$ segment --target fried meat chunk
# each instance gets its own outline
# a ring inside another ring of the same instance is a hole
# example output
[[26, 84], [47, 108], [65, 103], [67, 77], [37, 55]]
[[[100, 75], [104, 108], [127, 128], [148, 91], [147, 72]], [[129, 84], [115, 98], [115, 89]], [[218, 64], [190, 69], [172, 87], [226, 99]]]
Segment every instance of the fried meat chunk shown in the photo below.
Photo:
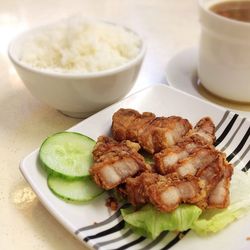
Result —
[[154, 160], [157, 171], [158, 172], [163, 175], [167, 174], [170, 170], [174, 166], [181, 160], [187, 157], [188, 157], [189, 153], [186, 148], [182, 148], [178, 146], [173, 146], [166, 149], [165, 149], [154, 155]]
[[166, 148], [174, 145], [181, 140], [184, 135], [191, 129], [191, 125], [188, 120], [177, 116], [172, 116], [168, 117], [158, 117], [151, 121], [141, 134], [139, 135], [138, 140], [139, 144], [148, 152], [152, 154], [156, 153]]
[[137, 143], [132, 142], [128, 140], [123, 141], [119, 143], [110, 137], [106, 136], [100, 136], [97, 141], [92, 153], [95, 162], [100, 162], [106, 159], [111, 158], [117, 155], [118, 154], [122, 154], [122, 153], [126, 154], [126, 152], [132, 152], [130, 151], [136, 152], [140, 150], [141, 146]]
[[183, 149], [177, 146], [176, 147], [172, 147], [165, 150], [159, 153], [154, 156], [155, 162], [155, 167], [158, 172], [165, 175], [170, 173], [177, 172], [181, 177], [185, 177], [187, 175], [196, 175], [197, 171], [205, 167], [214, 161], [218, 157], [219, 153], [212, 147], [199, 147], [191, 149], [191, 146], [189, 149], [185, 148]]
[[205, 167], [202, 168], [197, 171], [196, 176], [201, 179], [205, 182], [206, 190], [207, 190], [209, 194], [215, 187], [219, 182], [222, 179], [224, 171], [224, 156], [221, 154], [219, 154], [217, 158], [212, 162]]
[[113, 115], [112, 122], [112, 134], [114, 138], [119, 141], [127, 139], [134, 141], [139, 143], [143, 149], [152, 154], [160, 151], [165, 148], [173, 145], [177, 143], [192, 127], [188, 120], [177, 116], [163, 117], [157, 117], [153, 114], [148, 112], [140, 114], [140, 113], [134, 110], [130, 109], [120, 109]]
[[177, 208], [181, 203], [197, 204], [201, 202], [207, 198], [206, 188], [205, 190], [204, 182], [196, 177], [192, 176], [188, 176], [184, 178], [180, 179], [178, 175], [175, 173], [164, 176], [154, 173], [142, 173], [141, 175], [134, 178], [128, 178], [126, 181], [126, 188], [125, 188], [128, 201], [135, 206], [139, 206], [150, 202], [154, 205], [160, 210], [166, 212], [170, 212]]
[[167, 147], [167, 148], [154, 155], [154, 158], [157, 171], [162, 174], [166, 174], [172, 171], [170, 170], [181, 161], [195, 152], [208, 145], [212, 148], [212, 145], [215, 139], [215, 127], [213, 121], [208, 117], [204, 117], [197, 123], [193, 129], [189, 130], [187, 134], [175, 145], [171, 147]]
[[94, 164], [90, 169], [90, 173], [93, 177], [96, 183], [103, 188], [107, 190], [111, 189], [117, 186], [125, 181], [129, 177], [134, 176], [139, 173], [146, 171], [150, 171], [151, 167], [145, 162], [143, 157], [137, 152], [138, 148], [139, 148], [137, 144], [126, 141], [119, 143], [111, 138], [104, 136], [99, 137], [96, 145], [93, 151]]
[[209, 147], [205, 147], [199, 149], [189, 156], [180, 161], [179, 162], [174, 168], [172, 168], [170, 172], [173, 171], [177, 172], [181, 177], [185, 177], [187, 175], [191, 175], [195, 176], [198, 170], [204, 168], [216, 160], [219, 155], [218, 151], [214, 150]]
[[230, 201], [230, 194], [229, 190], [230, 186], [230, 182], [233, 172], [233, 166], [227, 162], [225, 158], [223, 158], [223, 175], [221, 179], [215, 187], [211, 192], [208, 198], [208, 207], [211, 208], [225, 208], [229, 205]]
[[132, 109], [120, 109], [116, 112], [115, 112], [112, 118], [112, 134], [114, 139], [118, 141], [127, 140], [138, 142], [138, 138], [140, 134], [141, 134], [148, 123], [155, 119], [155, 115], [154, 114], [149, 112], [145, 112], [141, 114], [137, 111]]
[[184, 139], [184, 140], [187, 138], [191, 138], [195, 141], [199, 141], [204, 145], [208, 144], [212, 145], [215, 141], [215, 126], [211, 118], [209, 117], [202, 117], [204, 118], [200, 119], [193, 129], [189, 131]]
[[197, 204], [206, 198], [207, 195], [204, 186], [204, 182], [198, 178], [194, 176], [187, 176], [181, 180], [177, 174], [173, 173], [173, 174], [168, 175], [163, 179], [162, 179], [156, 183], [149, 186], [147, 191], [149, 196], [150, 202], [154, 205], [160, 210], [166, 212], [170, 212], [174, 210], [182, 203]]
[[191, 139], [187, 139], [189, 140], [182, 141], [171, 147], [169, 147], [155, 154], [154, 157], [155, 166], [157, 170], [160, 174], [167, 174], [182, 160], [186, 158], [193, 153], [203, 147], [203, 145], [198, 142], [195, 142]]
[[129, 202], [134, 206], [137, 206], [145, 204], [150, 202], [149, 198], [148, 189], [150, 185], [154, 184], [159, 181], [160, 178], [165, 178], [155, 173], [142, 173], [141, 175], [134, 178], [127, 178], [126, 181], [125, 192]]

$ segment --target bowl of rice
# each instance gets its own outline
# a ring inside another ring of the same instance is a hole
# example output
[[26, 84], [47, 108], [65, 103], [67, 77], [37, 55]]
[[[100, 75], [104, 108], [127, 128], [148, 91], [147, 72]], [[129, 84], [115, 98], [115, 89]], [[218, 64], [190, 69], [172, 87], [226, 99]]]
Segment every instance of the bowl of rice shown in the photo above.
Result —
[[15, 67], [17, 72], [25, 85], [32, 94], [34, 96], [43, 102], [67, 115], [80, 118], [84, 118], [113, 103], [119, 100], [127, 94], [133, 86], [136, 80], [142, 64], [145, 53], [145, 45], [142, 39], [137, 33], [126, 27], [104, 21], [94, 21], [78, 17], [64, 20], [48, 25], [33, 29], [21, 34], [12, 41], [9, 46], [8, 54]]

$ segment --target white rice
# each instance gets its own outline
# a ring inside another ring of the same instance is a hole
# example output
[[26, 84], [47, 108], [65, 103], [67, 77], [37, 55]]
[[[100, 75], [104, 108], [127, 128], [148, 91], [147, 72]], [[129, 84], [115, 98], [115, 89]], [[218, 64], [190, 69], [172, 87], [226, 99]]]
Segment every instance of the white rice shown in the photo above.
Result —
[[142, 46], [140, 38], [132, 32], [122, 27], [102, 22], [95, 22], [78, 18], [73, 18], [55, 25], [50, 28], [41, 30], [25, 40], [23, 43], [22, 50], [20, 57], [20, 61], [33, 67], [50, 71], [77, 73], [84, 72], [98, 72], [114, 68], [126, 63], [138, 55]]

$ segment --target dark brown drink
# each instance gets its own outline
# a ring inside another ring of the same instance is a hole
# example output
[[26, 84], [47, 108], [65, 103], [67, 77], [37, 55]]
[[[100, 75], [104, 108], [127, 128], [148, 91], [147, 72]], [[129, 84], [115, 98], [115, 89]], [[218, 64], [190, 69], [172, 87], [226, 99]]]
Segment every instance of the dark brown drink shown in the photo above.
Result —
[[228, 1], [217, 3], [210, 7], [210, 10], [215, 13], [224, 17], [232, 19], [239, 21], [246, 22], [250, 22], [250, 1], [244, 0], [246, 1]]

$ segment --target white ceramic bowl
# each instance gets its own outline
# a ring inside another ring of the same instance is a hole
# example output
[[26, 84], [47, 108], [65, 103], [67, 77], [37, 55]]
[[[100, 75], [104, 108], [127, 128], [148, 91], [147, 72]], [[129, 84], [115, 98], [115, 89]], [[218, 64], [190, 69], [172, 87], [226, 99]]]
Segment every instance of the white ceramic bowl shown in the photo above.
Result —
[[134, 32], [141, 40], [142, 45], [139, 53], [135, 58], [124, 64], [115, 68], [95, 73], [64, 73], [47, 71], [34, 68], [20, 61], [19, 56], [22, 49], [22, 44], [26, 37], [34, 33], [39, 32], [49, 26], [42, 26], [28, 31], [20, 35], [10, 43], [8, 53], [10, 59], [13, 63], [20, 77], [26, 86], [33, 95], [45, 103], [67, 115], [74, 117], [82, 118], [86, 117], [103, 108], [117, 101], [126, 95], [130, 91], [134, 84], [140, 70], [145, 53], [145, 44], [139, 35]]

